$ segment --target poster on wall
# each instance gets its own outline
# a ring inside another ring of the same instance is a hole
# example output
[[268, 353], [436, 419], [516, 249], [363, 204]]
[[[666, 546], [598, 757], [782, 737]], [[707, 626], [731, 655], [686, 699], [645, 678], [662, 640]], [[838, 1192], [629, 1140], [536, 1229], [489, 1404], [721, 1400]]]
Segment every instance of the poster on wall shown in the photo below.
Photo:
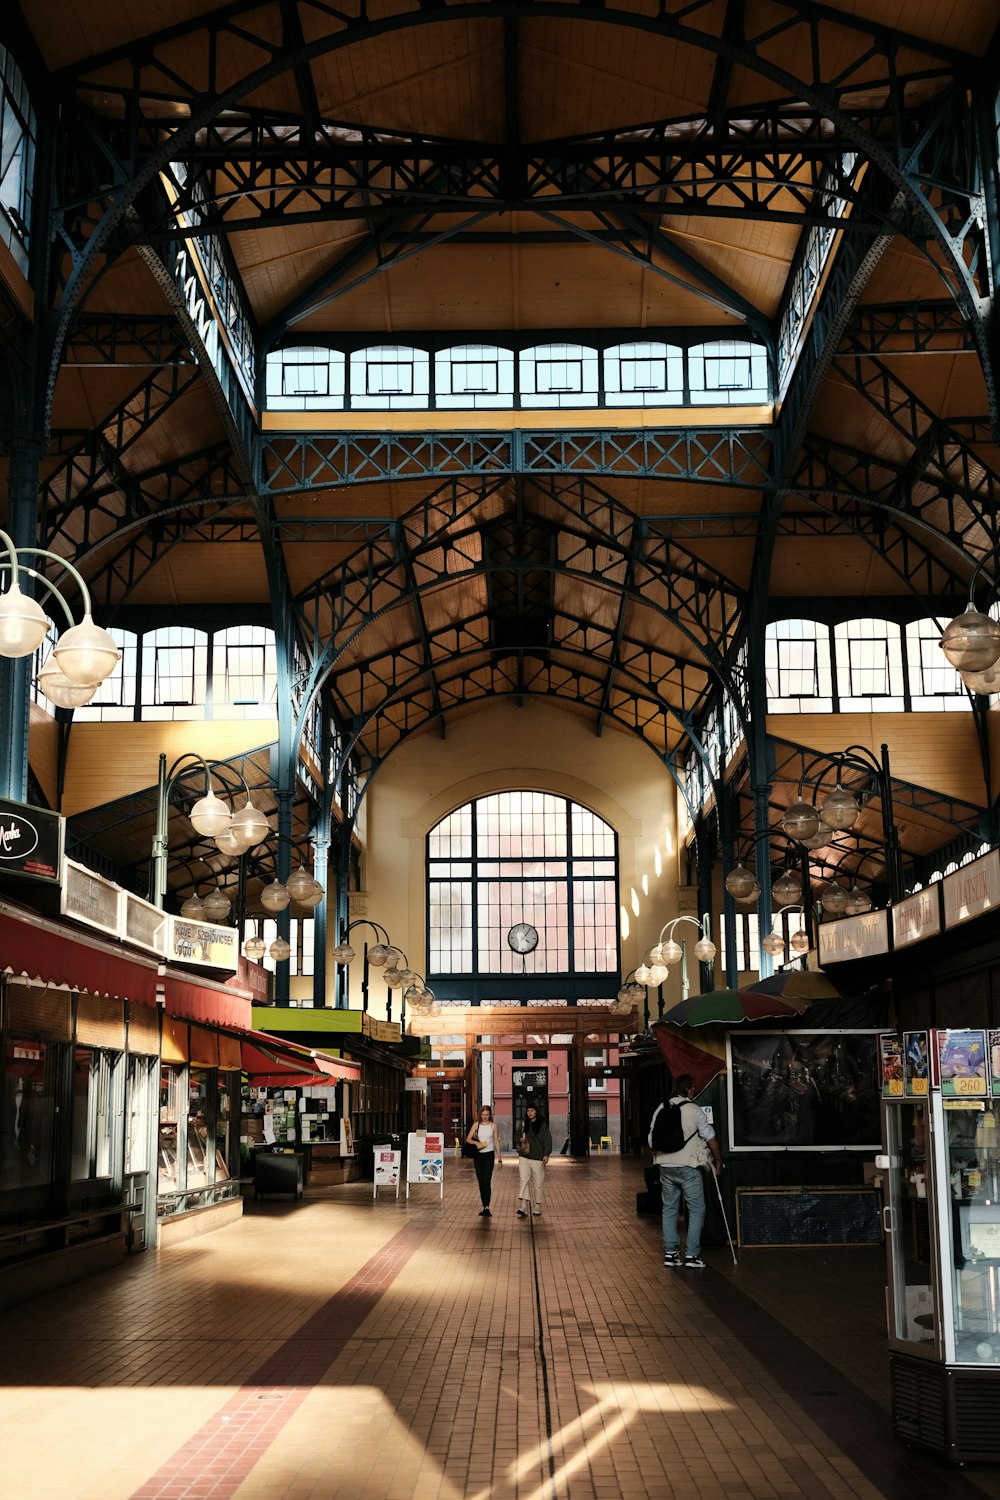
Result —
[[791, 1031], [739, 1034], [731, 1031], [728, 1039], [730, 1132], [731, 1150], [782, 1150], [787, 1151], [878, 1150], [881, 1142], [880, 1101], [883, 1094], [879, 1032], [845, 1031], [819, 1033]]
[[938, 1068], [942, 1098], [971, 1097], [985, 1097], [987, 1093], [987, 1068], [986, 1035], [982, 1030], [954, 1029], [936, 1032]]
[[993, 1097], [1000, 1097], [1000, 1030], [991, 1030], [988, 1034], [991, 1086], [991, 1093]]
[[904, 1091], [906, 1098], [927, 1096], [929, 1083], [929, 1056], [928, 1033], [923, 1031], [904, 1032], [903, 1041], [903, 1063]]
[[882, 1098], [887, 1099], [902, 1099], [904, 1095], [903, 1060], [903, 1049], [899, 1037], [892, 1033], [880, 1035], [880, 1062], [882, 1086]]
[[352, 1123], [346, 1112], [340, 1119], [340, 1153], [341, 1157], [354, 1156], [355, 1152]]

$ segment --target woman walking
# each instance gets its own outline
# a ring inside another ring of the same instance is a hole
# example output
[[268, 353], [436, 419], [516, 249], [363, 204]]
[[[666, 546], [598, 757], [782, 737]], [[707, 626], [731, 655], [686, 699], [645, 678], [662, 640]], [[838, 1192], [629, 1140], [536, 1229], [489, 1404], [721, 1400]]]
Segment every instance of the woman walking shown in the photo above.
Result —
[[528, 1105], [519, 1144], [519, 1197], [517, 1217], [526, 1217], [533, 1198], [533, 1214], [540, 1217], [545, 1172], [552, 1149], [552, 1137], [543, 1115], [536, 1105]]
[[492, 1174], [495, 1166], [502, 1167], [502, 1157], [498, 1135], [491, 1107], [483, 1104], [479, 1111], [478, 1121], [473, 1124], [467, 1136], [467, 1142], [477, 1148], [474, 1163], [482, 1205], [480, 1216], [491, 1217]]

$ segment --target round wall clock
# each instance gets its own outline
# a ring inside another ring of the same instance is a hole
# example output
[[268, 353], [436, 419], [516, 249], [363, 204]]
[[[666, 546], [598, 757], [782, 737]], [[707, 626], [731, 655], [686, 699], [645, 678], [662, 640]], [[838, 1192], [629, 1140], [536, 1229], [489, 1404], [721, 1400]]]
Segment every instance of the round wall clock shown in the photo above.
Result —
[[538, 943], [539, 937], [537, 930], [531, 925], [525, 922], [521, 922], [512, 926], [507, 936], [508, 945], [515, 953], [526, 954], [534, 950]]

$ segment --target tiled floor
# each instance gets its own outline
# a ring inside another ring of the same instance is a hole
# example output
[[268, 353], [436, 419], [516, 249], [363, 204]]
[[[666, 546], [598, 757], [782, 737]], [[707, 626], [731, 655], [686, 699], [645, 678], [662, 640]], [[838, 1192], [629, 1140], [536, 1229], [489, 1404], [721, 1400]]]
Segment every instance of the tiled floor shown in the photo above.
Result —
[[664, 1270], [657, 1223], [634, 1215], [639, 1164], [608, 1157], [587, 1162], [553, 1161], [542, 1218], [516, 1220], [514, 1162], [498, 1175], [491, 1220], [481, 1220], [471, 1163], [448, 1160], [444, 1203], [430, 1187], [415, 1188], [408, 1204], [360, 1184], [293, 1201], [249, 1202], [243, 1222], [0, 1315], [5, 1374], [0, 1406], [0, 1473], [5, 1496], [158, 1500], [517, 1500], [835, 1496], [1000, 1500], [1000, 1469], [959, 1470], [904, 1449], [889, 1433], [881, 1249], [745, 1251], [734, 1269], [727, 1248], [708, 1248], [704, 1273]]

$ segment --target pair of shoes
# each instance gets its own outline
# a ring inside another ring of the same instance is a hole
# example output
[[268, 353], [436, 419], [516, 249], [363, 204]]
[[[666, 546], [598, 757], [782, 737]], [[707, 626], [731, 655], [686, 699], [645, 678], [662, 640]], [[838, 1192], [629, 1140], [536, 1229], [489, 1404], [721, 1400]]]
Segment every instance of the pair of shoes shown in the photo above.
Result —
[[484, 1216], [491, 1217], [491, 1211], [489, 1207], [484, 1207], [480, 1212], [479, 1216]]
[[706, 1268], [706, 1264], [700, 1256], [686, 1256], [683, 1263], [685, 1268], [690, 1268], [699, 1269]]
[[527, 1216], [525, 1210], [521, 1208], [518, 1208], [517, 1213], [517, 1217], [521, 1218], [525, 1218]]
[[665, 1252], [663, 1264], [667, 1267], [679, 1267], [681, 1264], [681, 1258], [679, 1252]]

